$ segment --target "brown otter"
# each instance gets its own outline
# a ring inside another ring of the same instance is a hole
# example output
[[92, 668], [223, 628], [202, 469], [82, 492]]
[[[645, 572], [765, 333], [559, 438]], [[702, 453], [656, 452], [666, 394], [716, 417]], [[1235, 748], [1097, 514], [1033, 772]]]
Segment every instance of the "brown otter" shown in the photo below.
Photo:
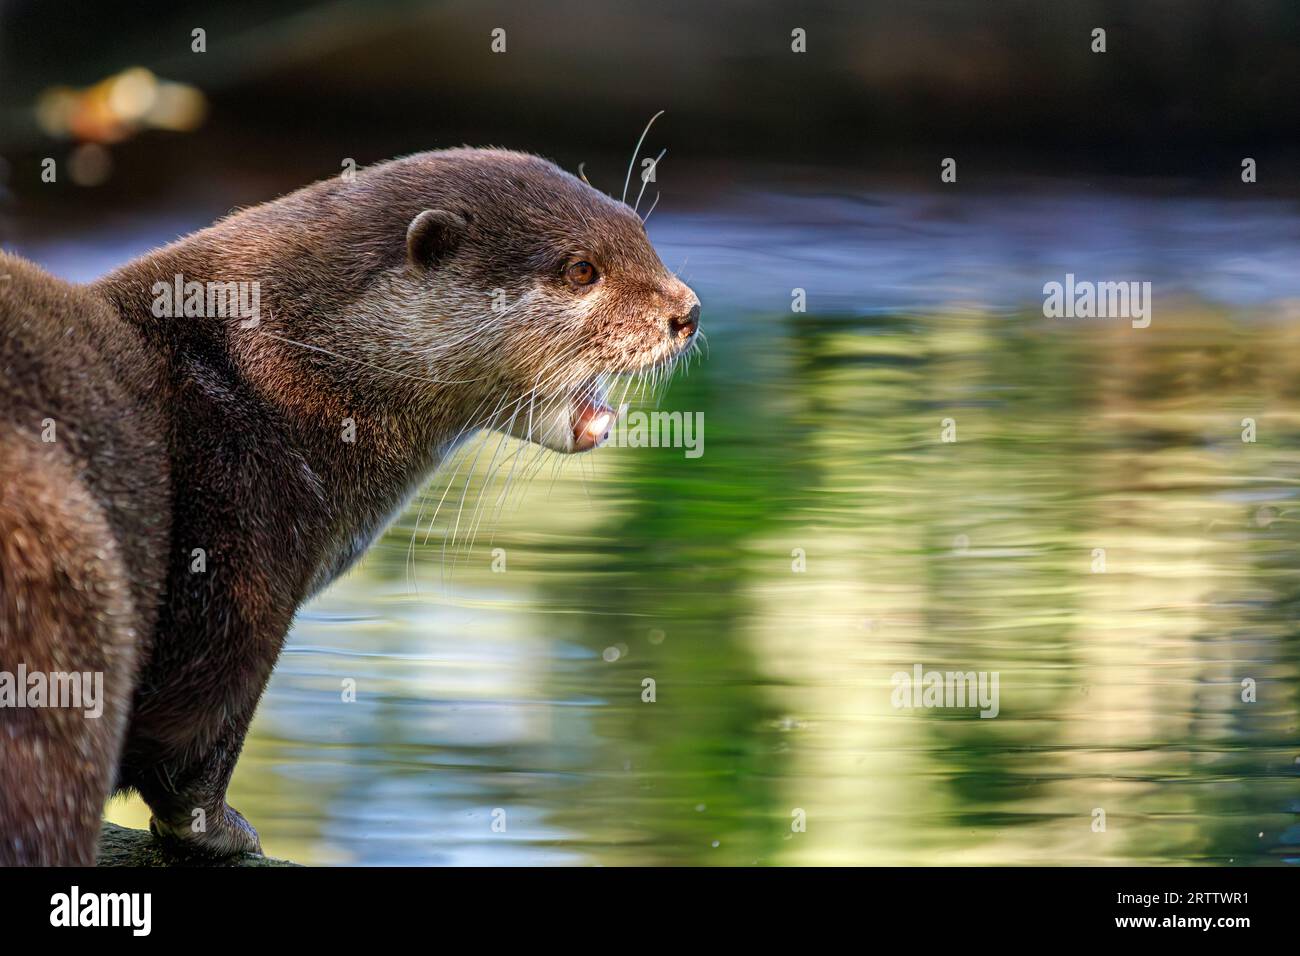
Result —
[[[91, 864], [104, 800], [114, 790], [137, 790], [152, 809], [154, 832], [218, 854], [260, 849], [256, 832], [224, 799], [248, 727], [298, 606], [353, 562], [459, 439], [479, 427], [493, 427], [567, 453], [596, 446], [614, 416], [601, 397], [605, 378], [672, 363], [695, 341], [700, 303], [661, 263], [634, 212], [538, 157], [497, 150], [459, 149], [419, 154], [311, 186], [239, 213], [77, 288], [12, 255], [0, 260], [0, 397], [7, 415], [0, 424], [0, 673], [103, 673], [104, 713], [97, 719], [70, 708], [0, 706], [0, 863]], [[256, 312], [212, 307], [211, 289], [255, 290]]]

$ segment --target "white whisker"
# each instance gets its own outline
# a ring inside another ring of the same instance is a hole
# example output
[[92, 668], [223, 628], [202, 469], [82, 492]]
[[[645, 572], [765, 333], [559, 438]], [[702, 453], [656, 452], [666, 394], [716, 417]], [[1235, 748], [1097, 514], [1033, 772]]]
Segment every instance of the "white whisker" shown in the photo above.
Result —
[[661, 110], [650, 119], [642, 133], [634, 149], [629, 165], [624, 187], [622, 192], [621, 201], [626, 205], [626, 195], [630, 180], [631, 174], [641, 147], [649, 130], [653, 124], [665, 111]]

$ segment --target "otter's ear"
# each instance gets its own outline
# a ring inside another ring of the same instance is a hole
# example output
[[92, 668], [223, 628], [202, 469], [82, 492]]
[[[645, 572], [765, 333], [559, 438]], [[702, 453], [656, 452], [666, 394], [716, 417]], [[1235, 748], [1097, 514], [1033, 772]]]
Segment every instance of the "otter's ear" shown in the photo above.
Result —
[[454, 252], [464, 235], [467, 225], [465, 219], [455, 213], [443, 210], [425, 210], [415, 217], [409, 225], [406, 238], [409, 260], [418, 267], [431, 268]]

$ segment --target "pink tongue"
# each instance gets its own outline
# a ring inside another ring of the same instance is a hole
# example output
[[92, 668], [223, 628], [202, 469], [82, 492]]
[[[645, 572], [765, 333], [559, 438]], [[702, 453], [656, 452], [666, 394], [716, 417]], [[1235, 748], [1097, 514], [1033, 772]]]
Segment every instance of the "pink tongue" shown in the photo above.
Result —
[[592, 449], [608, 438], [610, 430], [613, 426], [617, 417], [617, 412], [605, 405], [584, 397], [575, 400], [573, 427], [574, 447], [576, 451], [584, 451]]

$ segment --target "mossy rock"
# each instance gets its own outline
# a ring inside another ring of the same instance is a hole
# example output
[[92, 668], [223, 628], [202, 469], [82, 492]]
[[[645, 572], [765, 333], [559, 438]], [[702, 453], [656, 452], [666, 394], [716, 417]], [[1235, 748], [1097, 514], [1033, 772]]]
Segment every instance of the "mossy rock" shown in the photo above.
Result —
[[181, 850], [157, 839], [148, 831], [125, 828], [105, 821], [101, 830], [96, 863], [102, 867], [122, 866], [131, 867], [282, 867], [299, 865], [291, 862], [247, 853], [235, 857], [220, 859]]

